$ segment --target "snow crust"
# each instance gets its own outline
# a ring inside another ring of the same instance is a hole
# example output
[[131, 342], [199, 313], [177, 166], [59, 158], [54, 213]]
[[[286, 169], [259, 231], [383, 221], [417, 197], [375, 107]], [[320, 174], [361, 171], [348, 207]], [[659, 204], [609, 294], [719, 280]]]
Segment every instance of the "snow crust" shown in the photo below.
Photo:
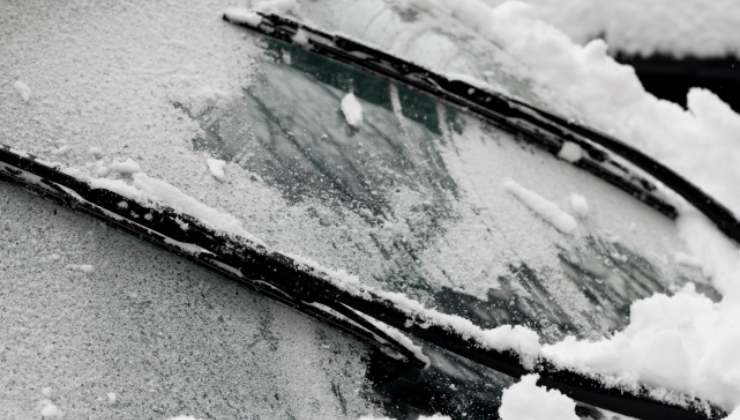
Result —
[[354, 127], [358, 127], [362, 124], [363, 118], [363, 111], [362, 106], [352, 91], [345, 95], [341, 101], [341, 110], [344, 116], [346, 121], [350, 126]]
[[530, 374], [522, 377], [519, 381], [503, 391], [501, 403], [498, 413], [502, 420], [579, 420], [575, 412], [575, 402], [568, 397], [556, 390], [549, 390], [543, 387], [537, 386], [538, 375]]
[[578, 222], [569, 214], [560, 208], [554, 203], [548, 200], [536, 193], [520, 185], [511, 179], [504, 179], [504, 188], [517, 198], [527, 207], [560, 231], [567, 234], [571, 234], [575, 233], [578, 227]]

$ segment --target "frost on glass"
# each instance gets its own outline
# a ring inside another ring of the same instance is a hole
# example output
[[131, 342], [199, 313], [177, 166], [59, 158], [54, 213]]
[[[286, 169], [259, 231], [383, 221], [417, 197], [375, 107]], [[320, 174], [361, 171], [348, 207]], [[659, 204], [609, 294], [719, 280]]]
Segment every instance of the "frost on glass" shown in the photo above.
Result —
[[[600, 335], [625, 325], [630, 302], [656, 293], [674, 290], [689, 280], [702, 281], [700, 272], [674, 264], [679, 245], [673, 222], [625, 193], [511, 135], [424, 94], [358, 69], [335, 63], [303, 49], [266, 41], [266, 57], [253, 85], [245, 88], [241, 98], [193, 117], [202, 125], [201, 134], [192, 139], [194, 149], [239, 165], [256, 184], [243, 211], [251, 214], [246, 229], [264, 239], [272, 247], [315, 260], [320, 264], [354, 273], [365, 283], [384, 290], [402, 292], [441, 311], [465, 316], [485, 328], [510, 323], [531, 326], [549, 342], [571, 333], [583, 337]], [[350, 91], [362, 103], [363, 125], [348, 125], [340, 104]], [[583, 212], [583, 202], [571, 203], [573, 193], [588, 203], [589, 212]]]

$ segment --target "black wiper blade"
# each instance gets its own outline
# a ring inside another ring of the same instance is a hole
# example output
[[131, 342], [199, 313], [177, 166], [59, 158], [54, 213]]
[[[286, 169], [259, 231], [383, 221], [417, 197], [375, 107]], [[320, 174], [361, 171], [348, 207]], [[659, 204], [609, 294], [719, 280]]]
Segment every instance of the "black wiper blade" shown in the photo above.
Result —
[[334, 275], [290, 256], [267, 248], [246, 238], [214, 230], [191, 216], [154, 203], [148, 204], [133, 200], [108, 189], [92, 186], [88, 180], [5, 145], [0, 145], [0, 178], [16, 183], [35, 193], [78, 211], [86, 213], [142, 239], [160, 246], [251, 287], [264, 294], [321, 320], [327, 321], [380, 348], [395, 358], [404, 358], [413, 365], [420, 366], [426, 362], [409, 346], [385, 333], [386, 329], [377, 327], [378, 322], [514, 378], [530, 373], [540, 374], [539, 383], [559, 390], [578, 401], [633, 417], [648, 419], [718, 419], [727, 415], [722, 410], [704, 401], [686, 396], [676, 396], [686, 404], [673, 404], [652, 398], [649, 388], [625, 389], [605, 384], [593, 377], [558, 367], [546, 360], [538, 359], [534, 366], [523, 363], [521, 355], [512, 350], [493, 349], [477, 337], [440, 318], [432, 311], [416, 308], [390, 295], [357, 284], [348, 285]]
[[[657, 194], [654, 183], [622, 164], [619, 158], [642, 171], [675, 192], [700, 211], [724, 234], [740, 244], [740, 222], [732, 211], [671, 169], [624, 142], [606, 134], [574, 122], [501, 93], [485, 90], [461, 80], [452, 79], [424, 67], [339, 35], [331, 34], [279, 15], [256, 12], [260, 19], [254, 22], [231, 21], [227, 15], [222, 16], [226, 21], [276, 39], [308, 48], [313, 52], [347, 64], [356, 65], [422, 91], [467, 110], [490, 123], [530, 142], [556, 156], [566, 141], [580, 146], [587, 156], [574, 164], [619, 188], [671, 218], [677, 218], [677, 210]], [[304, 36], [295, 37], [300, 30]]]

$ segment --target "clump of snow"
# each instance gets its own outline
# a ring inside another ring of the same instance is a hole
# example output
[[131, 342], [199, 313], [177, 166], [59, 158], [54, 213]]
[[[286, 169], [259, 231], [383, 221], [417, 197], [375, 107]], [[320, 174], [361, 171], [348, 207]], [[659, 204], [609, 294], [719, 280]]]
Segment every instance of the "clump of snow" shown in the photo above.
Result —
[[47, 386], [48, 387], [43, 387], [41, 390], [41, 392], [45, 397], [50, 398], [52, 394], [52, 388]]
[[141, 168], [136, 162], [129, 158], [125, 160], [121, 161], [115, 161], [108, 166], [108, 170], [117, 173], [121, 175], [131, 175], [138, 172], [141, 172]]
[[31, 90], [29, 86], [21, 80], [17, 80], [17, 81], [13, 83], [13, 86], [18, 93], [20, 95], [24, 102], [29, 102], [31, 95]]
[[575, 412], [575, 402], [557, 390], [547, 390], [546, 388], [537, 386], [538, 375], [532, 374], [524, 376], [516, 383], [503, 391], [501, 404], [498, 413], [502, 420], [579, 420]]
[[41, 404], [42, 406], [40, 413], [42, 418], [59, 418], [63, 417], [63, 413], [52, 401], [48, 400], [43, 400]]
[[240, 7], [228, 7], [224, 12], [224, 16], [230, 21], [236, 23], [241, 23], [246, 24], [252, 26], [258, 26], [262, 20], [261, 16], [254, 11]]
[[114, 403], [117, 401], [117, 397], [116, 393], [112, 392], [108, 392], [106, 395], [107, 398], [109, 403], [113, 404]]
[[576, 232], [578, 225], [577, 221], [569, 214], [561, 209], [554, 203], [548, 200], [536, 193], [523, 187], [511, 179], [504, 179], [504, 188], [519, 200], [527, 207], [539, 215], [540, 217], [560, 231], [567, 234], [572, 234]]
[[562, 146], [558, 154], [558, 157], [569, 162], [574, 163], [578, 161], [582, 158], [583, 154], [581, 147], [577, 144], [569, 141], [565, 141]]
[[582, 218], [587, 217], [590, 210], [588, 203], [585, 197], [581, 195], [576, 193], [572, 193], [569, 198], [570, 200], [570, 204], [571, 208], [575, 214]]
[[361, 104], [356, 97], [353, 92], [350, 92], [345, 95], [341, 101], [341, 110], [344, 116], [346, 121], [350, 126], [355, 127], [359, 127], [363, 120], [363, 110]]
[[309, 44], [309, 36], [307, 32], [303, 29], [301, 28], [302, 29], [298, 29], [298, 30], [292, 38], [292, 41], [297, 44], [305, 47], [310, 45]]
[[67, 264], [66, 268], [73, 271], [76, 271], [87, 274], [94, 272], [94, 267], [93, 265], [85, 264]]
[[212, 176], [217, 180], [222, 182], [225, 181], [225, 173], [224, 169], [226, 162], [222, 160], [209, 157], [206, 157], [206, 163], [208, 168]]

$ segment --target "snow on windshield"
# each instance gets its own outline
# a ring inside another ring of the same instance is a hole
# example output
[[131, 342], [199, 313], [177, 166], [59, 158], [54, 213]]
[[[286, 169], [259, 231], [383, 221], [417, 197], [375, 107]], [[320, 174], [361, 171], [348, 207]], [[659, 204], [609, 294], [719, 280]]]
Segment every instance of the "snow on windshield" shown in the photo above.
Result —
[[[221, 129], [243, 136], [238, 125], [227, 125], [229, 113], [250, 112], [237, 106], [258, 76], [263, 45], [240, 30], [220, 23], [220, 13], [232, 4], [216, 0], [177, 7], [143, 2], [135, 7], [121, 4], [100, 8], [35, 4], [0, 5], [0, 27], [7, 28], [0, 49], [0, 137], [3, 141], [76, 168], [110, 186], [129, 187], [139, 181], [134, 197], [158, 179], [193, 199], [186, 205], [212, 215], [231, 214], [219, 221], [257, 235], [272, 246], [317, 259], [322, 264], [364, 273], [390, 269], [382, 259], [367, 256], [373, 241], [357, 242], [355, 249], [337, 249], [357, 227], [402, 246], [421, 204], [437, 204], [405, 185], [389, 201], [410, 224], [365, 224], [372, 217], [354, 212], [338, 213], [311, 200], [294, 203], [255, 172], [193, 150], [193, 138], [208, 138]], [[595, 40], [582, 47], [539, 19], [537, 9], [510, 2], [494, 8], [478, 0], [450, 1], [330, 1], [305, 3], [283, 1], [270, 4], [279, 11], [295, 13], [327, 29], [339, 31], [445, 73], [453, 73], [506, 92], [616, 135], [664, 162], [740, 213], [740, 197], [733, 189], [740, 176], [738, 137], [740, 118], [710, 92], [695, 89], [689, 93], [688, 110], [646, 94], [630, 68], [619, 65], [606, 55], [606, 44]], [[686, 209], [678, 226], [690, 251], [724, 296], [719, 304], [685, 286], [672, 297], [658, 294], [632, 305], [632, 323], [609, 338], [594, 342], [573, 337], [544, 346], [543, 352], [565, 365], [616, 376], [627, 383], [640, 381], [702, 396], [730, 409], [740, 404], [740, 366], [729, 354], [740, 337], [732, 329], [739, 300], [737, 251], [699, 216]], [[452, 208], [463, 216], [445, 223], [444, 235], [415, 261], [450, 288], [477, 297], [500, 286], [501, 262], [513, 255], [541, 267], [556, 264], [553, 244], [563, 242], [557, 230], [534, 224], [526, 208], [548, 208], [537, 213], [572, 231], [586, 222], [563, 213], [569, 209], [596, 221], [611, 219], [612, 200], [591, 183], [567, 184], [568, 174], [547, 180], [526, 166], [537, 159], [528, 151], [511, 150], [522, 159], [512, 164], [490, 165], [496, 149], [469, 141], [487, 133], [469, 121], [464, 137], [458, 132], [445, 133], [457, 143], [438, 156], [452, 175], [471, 182], [460, 187], [462, 199]], [[614, 229], [623, 237], [633, 237], [641, 249], [673, 249], [672, 236], [652, 236], [650, 232], [635, 232], [629, 222], [643, 215], [638, 209], [621, 208]], [[369, 104], [341, 103], [348, 90], [329, 93], [337, 99], [327, 108], [355, 124], [359, 138], [381, 111]], [[499, 234], [519, 240], [523, 258], [505, 242], [493, 244], [483, 221], [495, 219], [493, 208], [510, 218]], [[552, 281], [549, 292], [581, 312], [590, 306], [570, 285]], [[483, 271], [475, 259], [485, 241], [498, 254]], [[293, 328], [296, 344], [318, 353], [321, 343]], [[249, 161], [249, 150], [240, 150], [234, 161]], [[663, 256], [659, 265], [670, 271], [673, 259]], [[63, 275], [99, 275], [98, 268]], [[504, 176], [513, 177], [508, 194], [500, 181]], [[286, 356], [298, 361], [301, 354], [281, 347]], [[673, 355], [656, 363], [656, 350]], [[688, 316], [662, 317], [685, 308]], [[445, 270], [451, 267], [461, 275], [450, 279]], [[256, 22], [255, 14], [241, 14], [244, 21]], [[405, 130], [417, 130], [413, 122], [404, 120]], [[686, 367], [681, 372], [670, 368], [677, 362]], [[592, 321], [579, 315], [576, 320], [585, 325]], [[158, 199], [157, 191], [148, 190], [149, 198]], [[446, 245], [453, 242], [467, 248], [455, 249]], [[361, 280], [376, 285], [371, 274]], [[208, 123], [219, 114], [218, 127]], [[93, 266], [83, 260], [68, 263]], [[606, 331], [610, 325], [591, 327]], [[446, 268], [439, 261], [454, 262]]]

